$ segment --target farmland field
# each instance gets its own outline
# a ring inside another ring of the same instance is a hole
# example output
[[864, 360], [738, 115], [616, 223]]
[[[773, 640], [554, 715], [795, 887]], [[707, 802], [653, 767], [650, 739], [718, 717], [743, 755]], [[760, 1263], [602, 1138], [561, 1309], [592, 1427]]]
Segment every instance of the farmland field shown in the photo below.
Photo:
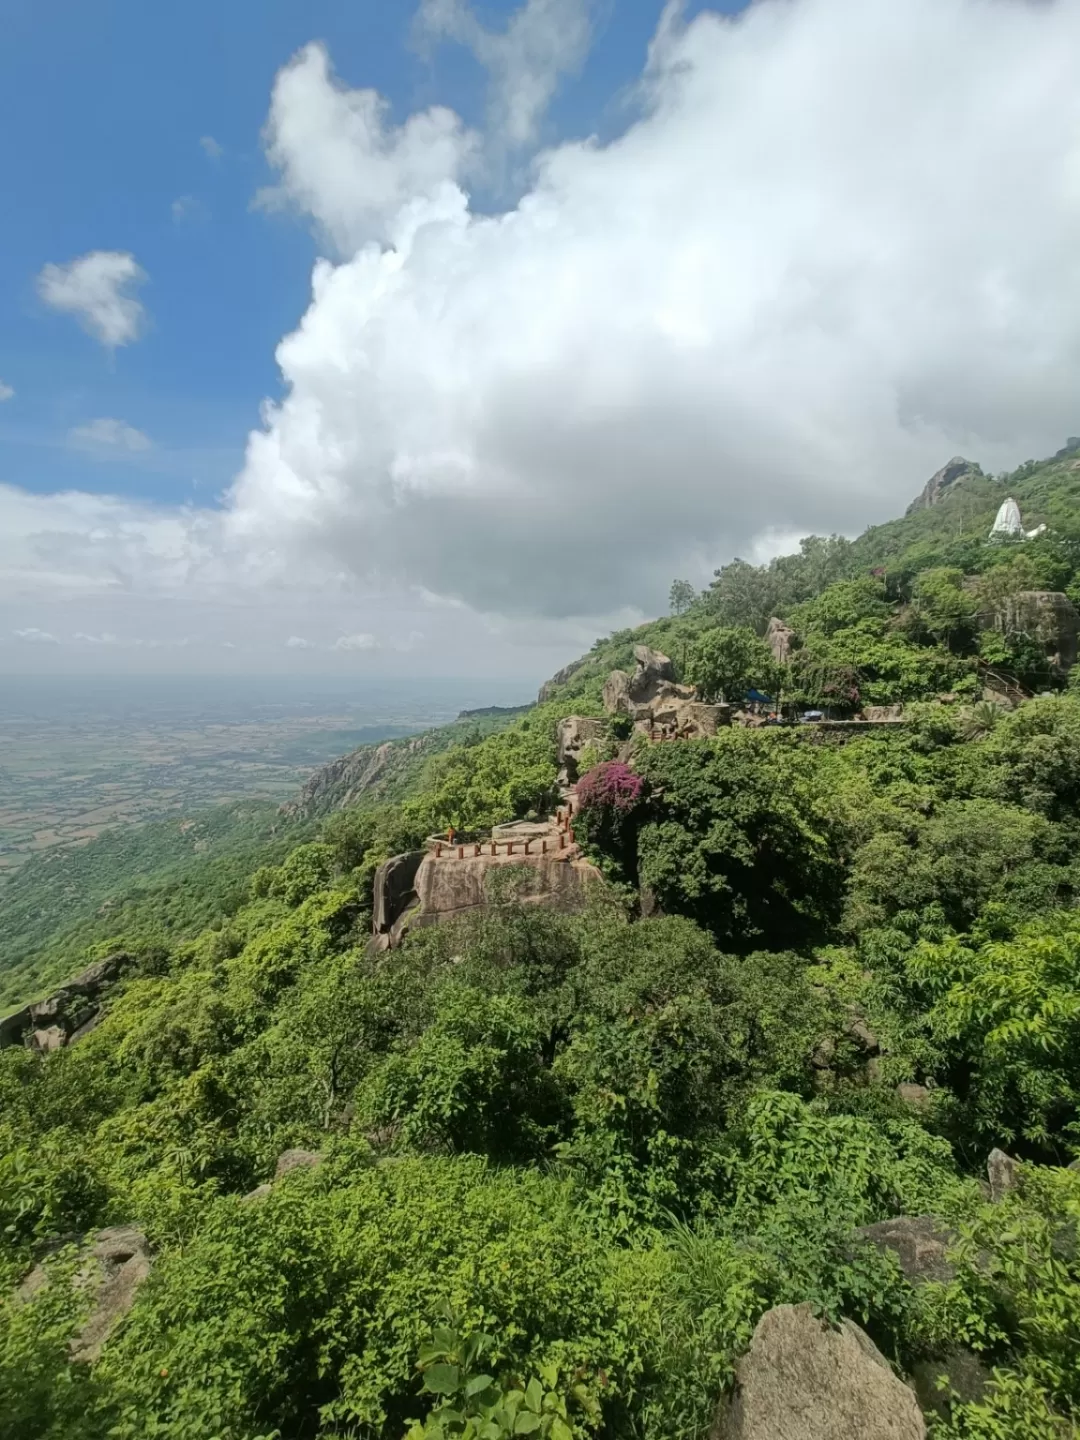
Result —
[[491, 703], [492, 685], [457, 682], [394, 683], [381, 686], [329, 679], [316, 682], [277, 679], [50, 677], [1, 677], [0, 682], [0, 884], [34, 854], [83, 844], [105, 830], [200, 809], [218, 801], [248, 799], [280, 801], [289, 797], [315, 767], [359, 746], [442, 723], [470, 705]]

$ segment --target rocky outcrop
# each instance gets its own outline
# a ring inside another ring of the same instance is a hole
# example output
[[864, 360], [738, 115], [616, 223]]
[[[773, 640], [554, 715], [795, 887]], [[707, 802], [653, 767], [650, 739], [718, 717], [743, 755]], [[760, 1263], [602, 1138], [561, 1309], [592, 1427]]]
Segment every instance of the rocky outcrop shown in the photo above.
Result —
[[[399, 900], [402, 907], [395, 915], [393, 902], [385, 905], [378, 915], [382, 929], [373, 927], [375, 948], [383, 950], [397, 947], [407, 931], [431, 925], [484, 909], [489, 903], [488, 883], [494, 872], [518, 866], [523, 876], [518, 898], [523, 903], [572, 913], [584, 905], [587, 884], [602, 877], [596, 867], [574, 854], [562, 859], [555, 850], [555, 831], [549, 823], [495, 827], [493, 837], [496, 841], [549, 839], [552, 853], [523, 854], [523, 848], [511, 855], [502, 850], [493, 856], [485, 845], [481, 854], [445, 855], [438, 859], [432, 852], [419, 857], [410, 892]], [[412, 862], [414, 855], [395, 858]]]
[[772, 654], [774, 661], [780, 664], [786, 664], [790, 662], [796, 633], [778, 617], [772, 617], [769, 621], [765, 636], [765, 641]]
[[[153, 1258], [143, 1231], [131, 1226], [118, 1226], [99, 1231], [81, 1243], [81, 1262], [71, 1283], [92, 1296], [90, 1313], [69, 1344], [69, 1355], [73, 1362], [92, 1363], [99, 1358], [106, 1342], [117, 1324], [132, 1307], [138, 1290], [150, 1273]], [[17, 1288], [17, 1300], [28, 1303], [51, 1283], [48, 1267], [43, 1263], [34, 1267]]]
[[672, 662], [667, 656], [646, 646], [637, 646], [635, 650], [636, 667], [632, 676], [621, 670], [611, 671], [603, 687], [603, 706], [609, 714], [623, 714], [631, 717], [640, 731], [647, 734], [657, 727], [697, 738], [715, 734], [717, 729], [731, 724], [731, 707], [725, 704], [707, 704], [697, 699], [694, 687], [676, 683]]
[[420, 904], [416, 888], [416, 876], [427, 852], [415, 851], [394, 856], [379, 866], [374, 876], [372, 928], [375, 938], [386, 937], [386, 944], [390, 946], [400, 929], [400, 922]]
[[365, 794], [378, 789], [395, 774], [398, 768], [439, 743], [435, 731], [411, 738], [387, 741], [376, 746], [364, 746], [317, 770], [311, 775], [295, 801], [281, 807], [281, 813], [292, 818], [310, 819], [356, 803]]
[[737, 1364], [734, 1391], [720, 1405], [710, 1440], [872, 1440], [925, 1440], [926, 1426], [913, 1392], [899, 1379], [862, 1329], [846, 1319], [837, 1330], [816, 1318], [810, 1304], [778, 1306], [764, 1314], [756, 1327], [749, 1351]]
[[568, 682], [586, 662], [587, 657], [583, 657], [562, 668], [539, 688], [537, 704], [543, 704], [550, 700], [559, 688]]
[[950, 490], [965, 479], [982, 475], [981, 467], [957, 455], [931, 477], [918, 497], [908, 507], [905, 513], [909, 515], [919, 510], [929, 508], [941, 502]]
[[1080, 625], [1080, 615], [1064, 592], [1036, 591], [1022, 591], [1004, 599], [994, 611], [979, 618], [984, 628], [993, 628], [1005, 634], [1025, 634], [1042, 647], [1048, 659], [1063, 671], [1069, 670], [1076, 663]]
[[559, 767], [559, 783], [561, 787], [573, 786], [579, 777], [578, 770], [578, 759], [587, 746], [600, 744], [606, 739], [608, 726], [604, 720], [590, 717], [570, 716], [559, 721], [557, 729], [557, 759]]
[[119, 952], [89, 966], [44, 1000], [28, 1005], [0, 1020], [0, 1049], [22, 1043], [35, 1050], [46, 1052], [61, 1048], [81, 1038], [96, 1027], [103, 1015], [102, 1003], [105, 993], [120, 977], [126, 967], [133, 963], [133, 957], [125, 952]]
[[903, 1274], [914, 1286], [931, 1281], [947, 1282], [955, 1276], [955, 1268], [947, 1258], [949, 1249], [956, 1241], [956, 1235], [933, 1216], [900, 1216], [859, 1228], [855, 1233], [862, 1239], [882, 1250], [888, 1250], [896, 1256]]

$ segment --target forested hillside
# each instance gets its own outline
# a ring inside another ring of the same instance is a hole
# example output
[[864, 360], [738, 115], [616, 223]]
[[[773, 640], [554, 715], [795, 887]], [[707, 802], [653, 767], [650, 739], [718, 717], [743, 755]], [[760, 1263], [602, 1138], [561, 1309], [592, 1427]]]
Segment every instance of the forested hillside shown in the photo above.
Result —
[[[295, 1440], [346, 1436], [673, 1440], [706, 1435], [761, 1317], [774, 1306], [808, 1302], [825, 1318], [858, 1322], [917, 1396], [936, 1440], [1059, 1440], [1080, 1421], [1080, 750], [1080, 678], [1031, 594], [1080, 595], [1080, 460], [1074, 451], [996, 481], [969, 471], [927, 506], [851, 541], [816, 538], [769, 566], [725, 565], [704, 595], [677, 582], [671, 616], [600, 641], [523, 715], [488, 718], [375, 763], [367, 752], [329, 767], [264, 841], [253, 817], [228, 861], [132, 883], [127, 859], [110, 896], [106, 849], [88, 849], [94, 918], [66, 932], [67, 970], [117, 949], [134, 959], [90, 1034], [48, 1055], [14, 1044], [0, 1054], [0, 1432], [22, 1440]], [[511, 866], [480, 913], [414, 932], [388, 953], [369, 945], [375, 867], [450, 825], [464, 833], [549, 812], [558, 799], [558, 721], [603, 715], [602, 684], [644, 643], [664, 652], [700, 695], [740, 703], [751, 686], [842, 718], [875, 706], [903, 706], [898, 723], [843, 731], [806, 725], [722, 729], [715, 737], [654, 744], [617, 714], [583, 756], [576, 835], [605, 876], [579, 914], [529, 905]], [[131, 1290], [104, 1329], [86, 1267], [93, 1243], [122, 1255]], [[58, 978], [58, 936], [15, 950], [23, 975]], [[1011, 494], [1035, 536], [987, 540], [998, 506]], [[763, 640], [773, 616], [784, 622], [785, 655]]]

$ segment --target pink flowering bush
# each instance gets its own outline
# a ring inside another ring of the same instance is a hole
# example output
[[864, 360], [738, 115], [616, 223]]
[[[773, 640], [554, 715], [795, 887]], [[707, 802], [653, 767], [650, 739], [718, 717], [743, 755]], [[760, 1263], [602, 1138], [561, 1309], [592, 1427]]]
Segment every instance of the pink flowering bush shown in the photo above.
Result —
[[597, 765], [578, 782], [577, 793], [580, 810], [607, 809], [625, 814], [634, 809], [641, 797], [643, 789], [643, 780], [623, 762], [611, 761]]

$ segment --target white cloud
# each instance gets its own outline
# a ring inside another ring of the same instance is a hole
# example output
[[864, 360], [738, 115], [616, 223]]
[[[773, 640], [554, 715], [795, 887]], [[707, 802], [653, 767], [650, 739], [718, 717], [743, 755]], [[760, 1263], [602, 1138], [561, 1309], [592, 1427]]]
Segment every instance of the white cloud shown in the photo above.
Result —
[[378, 642], [373, 634], [363, 632], [340, 636], [334, 643], [332, 649], [340, 651], [370, 651], [378, 648]]
[[[395, 249], [359, 248], [344, 264], [317, 263], [309, 312], [277, 350], [287, 392], [252, 438], [227, 521], [234, 536], [264, 551], [305, 553], [383, 584], [408, 584], [498, 614], [597, 615], [631, 603], [661, 608], [673, 574], [702, 579], [731, 553], [766, 552], [776, 532], [848, 531], [896, 513], [947, 456], [963, 452], [992, 469], [1056, 449], [1075, 428], [1080, 369], [1080, 97], [1071, 57], [1080, 51], [1080, 5], [990, 0], [762, 0], [735, 21], [705, 12], [684, 26], [671, 8], [642, 85], [643, 116], [612, 144], [565, 144], [539, 158], [534, 186], [508, 214], [478, 216], [454, 186], [425, 201], [430, 173], [454, 174], [437, 139], [418, 150], [381, 131], [376, 97], [335, 88], [321, 50], [307, 50], [278, 80], [268, 135], [291, 195], [344, 243], [365, 238], [364, 206], [380, 217]], [[373, 185], [359, 157], [375, 151]], [[462, 132], [444, 119], [441, 142]]]
[[224, 148], [212, 135], [205, 135], [200, 138], [199, 143], [206, 156], [212, 160], [217, 160], [224, 154]]
[[14, 388], [0, 380], [0, 404], [12, 399], [15, 394]]
[[450, 39], [468, 48], [490, 74], [492, 90], [489, 120], [489, 140], [495, 147], [519, 148], [534, 141], [541, 122], [563, 76], [578, 71], [587, 55], [591, 34], [589, 0], [528, 0], [509, 17], [505, 30], [496, 33], [484, 27], [466, 0], [422, 0], [415, 24], [421, 39]]
[[343, 254], [373, 239], [380, 240], [409, 228], [408, 210], [418, 202], [455, 207], [461, 202], [451, 182], [463, 171], [476, 148], [476, 141], [453, 112], [437, 106], [413, 115], [398, 129], [386, 124], [387, 103], [372, 89], [348, 89], [333, 74], [325, 47], [310, 43], [277, 75], [264, 136], [268, 160], [280, 172], [280, 184], [260, 191], [255, 203], [266, 209], [295, 208], [311, 215], [324, 235]]
[[[530, 190], [506, 214], [476, 214], [460, 186], [476, 142], [449, 111], [430, 110], [394, 129], [374, 92], [342, 89], [320, 48], [308, 48], [278, 78], [266, 137], [282, 183], [276, 199], [306, 208], [346, 257], [316, 264], [310, 309], [277, 350], [286, 398], [267, 405], [234, 488], [217, 508], [153, 506], [83, 494], [35, 495], [0, 484], [0, 629], [154, 635], [163, 662], [190, 636], [189, 663], [310, 665], [301, 648], [347, 670], [353, 661], [332, 639], [353, 614], [381, 638], [377, 664], [405, 673], [470, 665], [554, 670], [609, 626], [664, 607], [673, 575], [701, 582], [732, 553], [763, 559], [805, 532], [847, 531], [898, 513], [949, 455], [966, 454], [993, 471], [1056, 450], [1075, 429], [1080, 381], [1080, 197], [1080, 4], [1008, 0], [761, 0], [735, 21], [704, 12], [687, 25], [671, 7], [640, 88], [641, 117], [612, 143], [566, 143], [539, 157]], [[243, 644], [226, 658], [222, 633]]]
[[[106, 632], [96, 635], [78, 631], [72, 636], [75, 640], [95, 645], [116, 646], [125, 643], [116, 635], [110, 632]], [[138, 645], [140, 641], [128, 642]]]
[[73, 428], [69, 435], [69, 443], [75, 448], [97, 451], [107, 450], [134, 453], [143, 452], [152, 448], [152, 442], [146, 434], [118, 419], [103, 417]]
[[189, 194], [185, 194], [172, 201], [170, 209], [173, 221], [178, 224], [190, 219], [197, 219], [205, 213], [203, 204], [198, 198]]
[[14, 630], [13, 634], [19, 639], [29, 643], [56, 645], [60, 643], [54, 635], [36, 627], [28, 627]]
[[108, 347], [113, 348], [130, 343], [139, 337], [145, 323], [145, 309], [133, 293], [148, 277], [130, 253], [93, 251], [66, 264], [46, 264], [38, 276], [38, 291], [43, 301], [53, 309], [74, 315], [88, 332]]

